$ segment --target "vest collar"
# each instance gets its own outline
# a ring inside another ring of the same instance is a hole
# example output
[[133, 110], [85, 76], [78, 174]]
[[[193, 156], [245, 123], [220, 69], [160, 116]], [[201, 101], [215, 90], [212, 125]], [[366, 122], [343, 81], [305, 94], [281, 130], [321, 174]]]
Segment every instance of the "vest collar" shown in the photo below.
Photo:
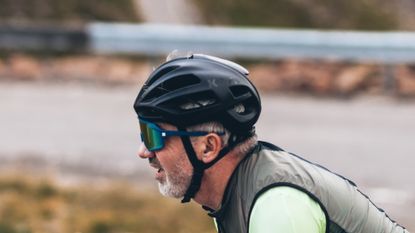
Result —
[[257, 152], [260, 151], [261, 145], [262, 147], [261, 142], [257, 142], [257, 143], [247, 154], [238, 164], [234, 170], [226, 186], [223, 196], [222, 202], [220, 208], [216, 211], [206, 206], [202, 206], [203, 209], [207, 211], [209, 216], [218, 219], [220, 219], [223, 215], [226, 210], [233, 193], [235, 192], [237, 176], [237, 172], [243, 163], [250, 157]]

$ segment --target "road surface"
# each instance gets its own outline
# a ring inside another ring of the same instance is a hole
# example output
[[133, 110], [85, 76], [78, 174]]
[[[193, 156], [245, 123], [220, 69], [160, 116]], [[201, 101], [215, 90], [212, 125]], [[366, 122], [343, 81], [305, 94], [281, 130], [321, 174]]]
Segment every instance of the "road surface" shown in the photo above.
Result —
[[[150, 183], [154, 185], [153, 172], [147, 165], [147, 161], [138, 159], [135, 154], [139, 144], [138, 126], [132, 105], [139, 86], [118, 86], [114, 87], [86, 85], [66, 83], [0, 82], [0, 166], [4, 169], [11, 166], [17, 166], [22, 173], [36, 167], [65, 177], [90, 178], [97, 180], [103, 178], [119, 178], [133, 180], [143, 187]], [[400, 101], [384, 97], [362, 97], [351, 100], [318, 99], [309, 97], [264, 95], [262, 99], [263, 103], [263, 111], [258, 124], [257, 130], [260, 139], [270, 141], [289, 151], [321, 164], [353, 180], [380, 206], [387, 210], [390, 216], [405, 225], [414, 233], [415, 225], [412, 220], [415, 209], [415, 171], [413, 167], [415, 163], [415, 101]]]

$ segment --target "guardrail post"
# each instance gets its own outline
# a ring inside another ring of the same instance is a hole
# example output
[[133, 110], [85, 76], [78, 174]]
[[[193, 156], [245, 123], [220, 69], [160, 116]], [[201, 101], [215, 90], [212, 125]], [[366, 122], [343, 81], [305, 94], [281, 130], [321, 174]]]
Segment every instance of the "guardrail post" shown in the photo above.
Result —
[[385, 93], [387, 94], [394, 95], [396, 92], [397, 87], [396, 76], [396, 65], [392, 64], [384, 64], [383, 67], [383, 88]]

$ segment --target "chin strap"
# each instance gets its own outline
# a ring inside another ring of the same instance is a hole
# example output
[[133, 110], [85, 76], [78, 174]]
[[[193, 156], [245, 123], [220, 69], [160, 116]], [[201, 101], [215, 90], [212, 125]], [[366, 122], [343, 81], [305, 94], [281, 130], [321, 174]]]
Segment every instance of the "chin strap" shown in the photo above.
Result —
[[[214, 160], [209, 163], [204, 163], [198, 159], [190, 140], [190, 136], [180, 136], [188, 157], [193, 167], [193, 173], [192, 177], [191, 182], [181, 202], [184, 203], [189, 202], [195, 195], [199, 190], [202, 180], [204, 174], [204, 170], [208, 169], [221, 159], [227, 154], [239, 143], [243, 141], [253, 135], [255, 131], [254, 127], [249, 133], [244, 136], [239, 137], [235, 135], [230, 134], [230, 139], [228, 145], [222, 149]], [[181, 131], [187, 131], [184, 127], [177, 128]]]
[[[188, 136], [181, 136], [182, 141], [188, 157], [193, 167], [193, 173], [192, 177], [191, 182], [181, 202], [184, 203], [189, 202], [191, 198], [193, 198], [199, 189], [200, 187], [204, 171], [203, 166], [203, 162], [199, 161], [197, 157], [192, 145], [190, 141], [190, 137]], [[179, 128], [180, 132], [185, 130], [183, 128]]]

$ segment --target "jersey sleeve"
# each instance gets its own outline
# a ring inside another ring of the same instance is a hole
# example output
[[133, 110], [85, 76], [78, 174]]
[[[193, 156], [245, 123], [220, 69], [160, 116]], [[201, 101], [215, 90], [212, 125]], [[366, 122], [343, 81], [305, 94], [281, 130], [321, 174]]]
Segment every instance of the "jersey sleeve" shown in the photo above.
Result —
[[249, 226], [249, 233], [320, 233], [324, 233], [326, 229], [326, 220], [325, 215], [318, 203], [312, 199], [305, 193], [292, 187], [284, 186], [277, 187], [274, 187], [260, 195], [260, 196], [256, 201], [251, 212]]

